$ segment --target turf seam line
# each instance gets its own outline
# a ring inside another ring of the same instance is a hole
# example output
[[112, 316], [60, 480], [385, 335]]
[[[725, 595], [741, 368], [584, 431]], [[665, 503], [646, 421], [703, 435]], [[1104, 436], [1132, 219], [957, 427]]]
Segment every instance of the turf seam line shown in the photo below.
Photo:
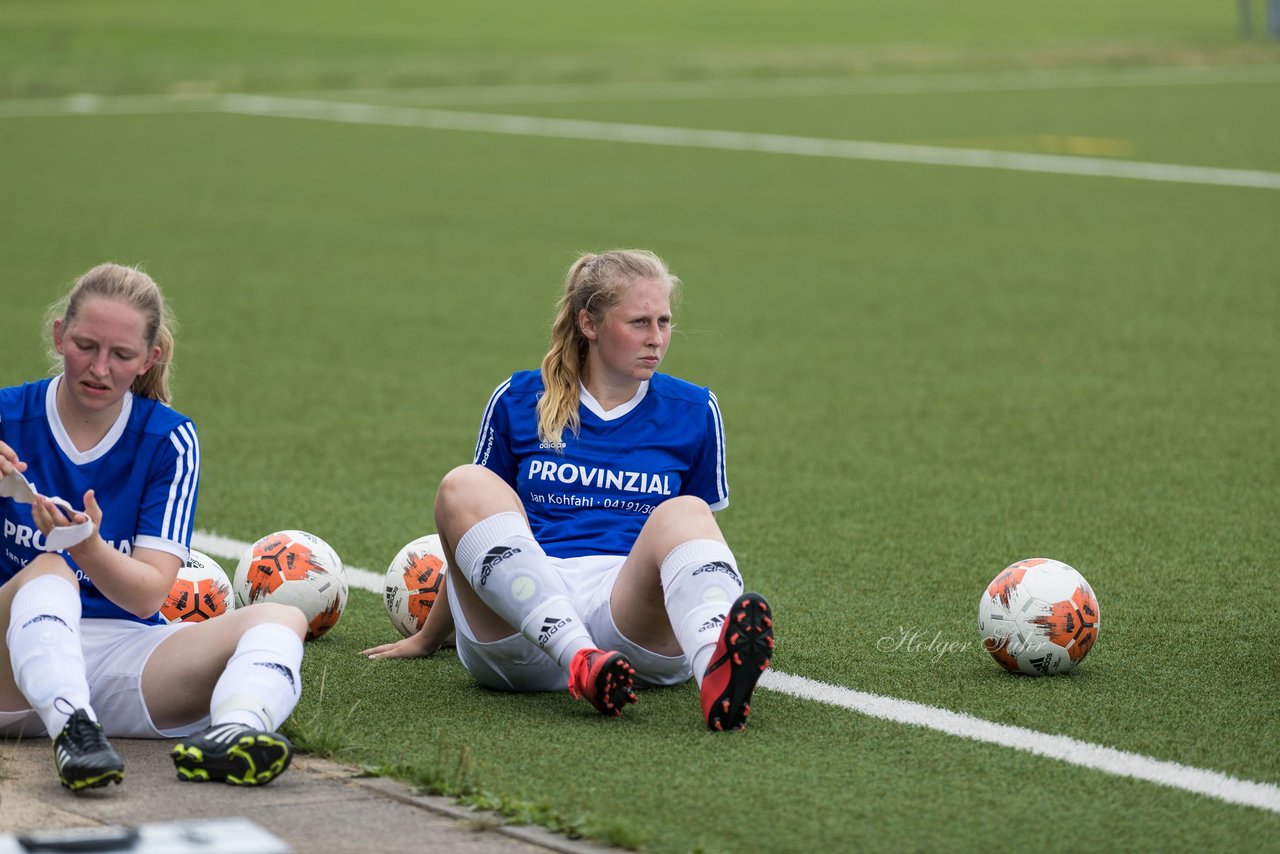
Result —
[[643, 82], [606, 82], [567, 84], [525, 84], [425, 87], [405, 89], [378, 88], [287, 93], [293, 97], [372, 96], [413, 96], [431, 104], [514, 104], [699, 100], [710, 99], [835, 97], [897, 95], [968, 94], [1007, 92], [1262, 84], [1280, 82], [1280, 69], [1270, 66], [1220, 66], [1191, 68], [1177, 67], [1020, 70], [1005, 72], [960, 72], [826, 77], [732, 78]]
[[[1248, 65], [1017, 69], [1004, 71], [884, 74], [764, 78], [738, 77], [694, 80], [606, 81], [582, 83], [554, 83], [451, 85], [400, 88], [364, 87], [265, 93], [289, 97], [365, 97], [410, 96], [433, 105], [499, 103], [509, 104], [698, 100], [704, 99], [954, 94], [1060, 90], [1266, 84], [1280, 82], [1280, 67]], [[57, 109], [59, 103], [100, 97], [82, 94], [63, 97], [0, 99], [0, 116], [7, 110]], [[114, 100], [140, 102], [144, 99], [172, 99], [190, 102], [218, 96], [209, 92], [184, 95], [109, 96]]]

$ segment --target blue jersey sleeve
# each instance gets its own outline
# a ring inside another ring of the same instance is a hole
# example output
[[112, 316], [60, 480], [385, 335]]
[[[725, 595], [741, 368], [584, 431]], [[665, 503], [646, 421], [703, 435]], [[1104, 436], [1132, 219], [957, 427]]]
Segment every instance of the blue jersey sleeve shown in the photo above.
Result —
[[187, 560], [199, 486], [200, 462], [200, 448], [195, 425], [187, 420], [170, 432], [166, 440], [157, 446], [142, 493], [134, 541], [134, 546], [165, 551]]
[[515, 489], [517, 482], [517, 461], [512, 452], [512, 444], [510, 436], [510, 413], [506, 394], [510, 388], [512, 380], [508, 379], [498, 386], [490, 397], [481, 422], [474, 458], [474, 462], [491, 470]]
[[725, 438], [723, 422], [715, 395], [709, 392], [705, 426], [701, 444], [693, 461], [682, 487], [682, 493], [699, 497], [706, 501], [714, 512], [728, 507], [728, 488], [725, 451]]

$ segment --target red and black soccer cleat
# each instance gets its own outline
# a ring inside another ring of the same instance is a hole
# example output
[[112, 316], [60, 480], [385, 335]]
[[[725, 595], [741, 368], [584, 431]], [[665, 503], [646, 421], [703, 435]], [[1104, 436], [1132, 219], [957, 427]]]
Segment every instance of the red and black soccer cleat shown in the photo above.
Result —
[[709, 729], [715, 731], [743, 729], [750, 710], [749, 701], [759, 678], [769, 666], [774, 648], [773, 625], [770, 608], [766, 600], [758, 593], [747, 593], [737, 599], [728, 614], [702, 683], [701, 696], [704, 718]]
[[608, 652], [597, 649], [583, 649], [575, 654], [570, 664], [569, 692], [575, 699], [585, 697], [602, 715], [619, 717], [622, 713], [621, 705], [638, 701], [633, 689], [634, 669], [624, 655], [618, 652]]

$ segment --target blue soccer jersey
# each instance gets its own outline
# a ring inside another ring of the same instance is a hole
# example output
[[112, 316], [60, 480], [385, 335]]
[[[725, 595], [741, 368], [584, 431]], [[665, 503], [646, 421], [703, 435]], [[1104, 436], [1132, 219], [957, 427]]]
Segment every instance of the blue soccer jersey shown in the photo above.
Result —
[[[29, 466], [24, 474], [40, 494], [61, 497], [81, 509], [85, 492], [92, 488], [103, 513], [100, 535], [114, 548], [129, 555], [137, 547], [165, 551], [187, 560], [199, 480], [199, 444], [193, 422], [160, 402], [126, 393], [120, 415], [101, 443], [86, 452], [75, 449], [56, 411], [56, 392], [61, 376], [0, 390], [0, 436]], [[32, 518], [31, 506], [0, 498], [0, 522], [3, 526], [0, 553], [0, 582], [6, 581], [48, 547]], [[70, 555], [64, 555], [80, 578], [82, 617], [139, 619], [107, 599], [75, 564]], [[159, 615], [140, 622], [160, 623]]]
[[581, 432], [564, 431], [561, 450], [549, 447], [538, 436], [536, 406], [544, 389], [539, 371], [518, 372], [494, 391], [483, 416], [474, 461], [494, 471], [514, 488], [523, 502], [534, 536], [551, 557], [574, 557], [592, 554], [627, 555], [650, 513], [663, 501], [682, 494], [700, 497], [715, 511], [728, 505], [723, 424], [715, 396], [709, 390], [663, 374], [653, 374], [630, 402], [606, 412], [583, 387], [580, 391]]

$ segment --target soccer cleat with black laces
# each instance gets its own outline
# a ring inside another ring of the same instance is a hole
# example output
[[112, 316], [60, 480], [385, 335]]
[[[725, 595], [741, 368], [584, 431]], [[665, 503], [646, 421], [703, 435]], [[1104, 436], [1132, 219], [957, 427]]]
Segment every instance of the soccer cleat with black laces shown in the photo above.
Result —
[[608, 652], [597, 649], [583, 649], [576, 653], [570, 662], [569, 692], [575, 699], [584, 697], [603, 715], [616, 717], [622, 714], [621, 706], [638, 701], [633, 689], [634, 669], [624, 655], [618, 652]]
[[219, 781], [233, 785], [253, 786], [267, 784], [286, 770], [292, 760], [293, 748], [288, 739], [279, 733], [256, 730], [243, 724], [229, 723], [213, 726], [178, 743], [171, 752], [179, 780], [196, 782]]
[[54, 761], [62, 785], [74, 792], [123, 782], [124, 763], [108, 741], [99, 724], [91, 718], [84, 709], [75, 709], [54, 743]]
[[743, 729], [750, 710], [749, 701], [758, 680], [770, 663], [774, 647], [773, 626], [770, 608], [765, 599], [757, 593], [748, 593], [736, 599], [727, 616], [702, 683], [701, 696], [704, 719], [709, 729], [716, 731]]

